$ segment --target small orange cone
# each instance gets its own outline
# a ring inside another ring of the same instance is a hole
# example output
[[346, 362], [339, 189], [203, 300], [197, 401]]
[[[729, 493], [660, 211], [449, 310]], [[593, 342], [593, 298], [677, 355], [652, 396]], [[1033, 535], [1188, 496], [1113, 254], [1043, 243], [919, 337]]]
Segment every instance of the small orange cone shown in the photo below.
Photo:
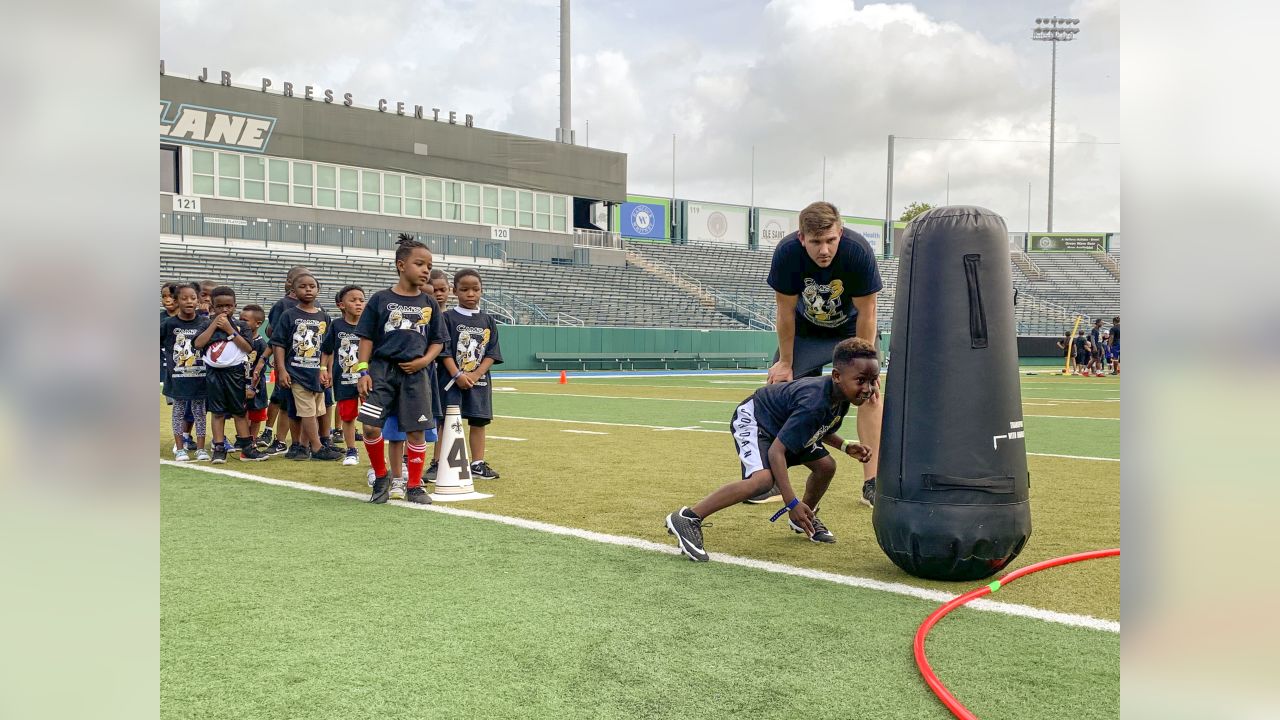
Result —
[[568, 384], [567, 374], [565, 370], [562, 370], [560, 374], [559, 384]]
[[274, 385], [276, 381], [275, 372], [273, 368], [270, 372], [269, 377], [269, 382]]

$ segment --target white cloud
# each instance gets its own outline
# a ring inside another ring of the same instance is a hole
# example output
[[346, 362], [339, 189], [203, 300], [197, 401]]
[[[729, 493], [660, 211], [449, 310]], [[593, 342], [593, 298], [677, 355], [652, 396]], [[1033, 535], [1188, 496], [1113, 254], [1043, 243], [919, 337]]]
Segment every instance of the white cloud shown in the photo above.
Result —
[[[751, 146], [756, 145], [755, 201], [759, 205], [799, 208], [822, 193], [822, 156], [827, 158], [826, 196], [850, 214], [883, 214], [886, 135], [1048, 140], [1048, 60], [1044, 45], [1021, 39], [992, 40], [982, 29], [936, 19], [925, 9], [904, 3], [856, 5], [848, 0], [774, 0], [763, 7], [688, 3], [628, 15], [607, 2], [575, 5], [573, 112], [580, 143], [589, 119], [591, 145], [628, 152], [630, 191], [666, 195], [671, 189], [671, 135], [677, 134], [677, 196], [746, 204], [751, 196]], [[162, 50], [175, 72], [222, 64], [249, 83], [258, 75], [350, 89], [367, 102], [386, 97], [471, 112], [480, 126], [550, 138], [558, 124], [557, 12], [554, 0], [356, 4], [301, 1], [205, 3], [186, 0], [162, 5]], [[901, 141], [895, 170], [895, 210], [916, 199], [942, 203], [951, 171], [951, 202], [982, 204], [1002, 213], [1016, 230], [1026, 225], [1027, 181], [1033, 182], [1033, 226], [1043, 227], [1047, 144]], [[1060, 51], [1058, 139], [1118, 139], [1118, 0], [1078, 0], [1071, 10], [1082, 18], [1080, 39]], [[1119, 152], [1116, 146], [1058, 145], [1056, 229], [1119, 229]]]

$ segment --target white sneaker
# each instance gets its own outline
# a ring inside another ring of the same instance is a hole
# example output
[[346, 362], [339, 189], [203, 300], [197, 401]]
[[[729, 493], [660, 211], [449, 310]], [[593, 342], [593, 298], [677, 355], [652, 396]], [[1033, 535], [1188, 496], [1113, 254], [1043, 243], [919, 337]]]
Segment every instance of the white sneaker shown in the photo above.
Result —
[[359, 457], [356, 455], [347, 454], [344, 458], [342, 462], [342, 466], [354, 466], [359, 464]]
[[390, 494], [393, 498], [400, 499], [404, 499], [406, 490], [407, 479], [397, 479], [392, 482]]
[[367, 483], [369, 487], [373, 487], [375, 480], [375, 472], [370, 468], [367, 472]]
[[174, 460], [177, 462], [189, 462], [190, 458], [185, 450], [186, 449], [182, 449], [174, 448]]
[[210, 454], [204, 449], [202, 448], [197, 450], [195, 459], [199, 462], [200, 461], [210, 461], [211, 459]]

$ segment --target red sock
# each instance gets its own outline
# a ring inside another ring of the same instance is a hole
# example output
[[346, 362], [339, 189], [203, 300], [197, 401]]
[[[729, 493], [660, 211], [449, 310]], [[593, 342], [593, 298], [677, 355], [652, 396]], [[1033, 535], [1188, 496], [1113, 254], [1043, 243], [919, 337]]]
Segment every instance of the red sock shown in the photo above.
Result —
[[425, 443], [420, 445], [415, 445], [411, 443], [406, 443], [408, 464], [407, 463], [408, 475], [407, 488], [421, 487], [427, 447]]
[[366, 438], [364, 442], [371, 466], [374, 471], [376, 477], [380, 478], [386, 476], [388, 472], [386, 455], [384, 451], [385, 441], [381, 433], [377, 439], [372, 441]]

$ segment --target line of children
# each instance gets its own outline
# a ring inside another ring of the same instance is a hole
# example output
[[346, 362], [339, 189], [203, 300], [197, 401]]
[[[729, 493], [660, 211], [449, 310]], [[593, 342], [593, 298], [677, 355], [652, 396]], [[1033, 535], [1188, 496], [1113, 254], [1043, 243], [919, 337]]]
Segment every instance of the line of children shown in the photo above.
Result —
[[[359, 465], [357, 446], [363, 442], [370, 454], [372, 501], [383, 502], [395, 492], [414, 502], [431, 502], [421, 485], [434, 480], [441, 452], [437, 441], [428, 476], [424, 466], [425, 442], [435, 440], [443, 429], [444, 405], [458, 405], [468, 423], [472, 458], [470, 473], [480, 480], [500, 477], [485, 460], [486, 428], [492, 421], [491, 367], [502, 362], [496, 320], [479, 308], [484, 286], [477, 270], [460, 270], [452, 280], [459, 305], [448, 310], [450, 280], [443, 271], [433, 269], [430, 250], [411, 238], [402, 236], [396, 256], [398, 283], [368, 299], [360, 286], [346, 285], [334, 297], [341, 317], [329, 317], [316, 302], [320, 284], [307, 268], [295, 265], [286, 275], [283, 297], [267, 313], [258, 305], [245, 306], [237, 316], [234, 290], [208, 282], [162, 286], [161, 374], [167, 399], [173, 404], [174, 458], [223, 462], [233, 449], [245, 460], [260, 460], [283, 452], [288, 459], [342, 459], [343, 465]], [[326, 429], [331, 404], [339, 435], [347, 451], [334, 449]], [[213, 456], [204, 450], [208, 411], [213, 413]], [[225, 438], [225, 420], [234, 421], [236, 440], [234, 447]], [[267, 378], [275, 367], [275, 391], [269, 394]], [[335, 403], [322, 396], [331, 389]], [[194, 424], [196, 438], [187, 437]]]

